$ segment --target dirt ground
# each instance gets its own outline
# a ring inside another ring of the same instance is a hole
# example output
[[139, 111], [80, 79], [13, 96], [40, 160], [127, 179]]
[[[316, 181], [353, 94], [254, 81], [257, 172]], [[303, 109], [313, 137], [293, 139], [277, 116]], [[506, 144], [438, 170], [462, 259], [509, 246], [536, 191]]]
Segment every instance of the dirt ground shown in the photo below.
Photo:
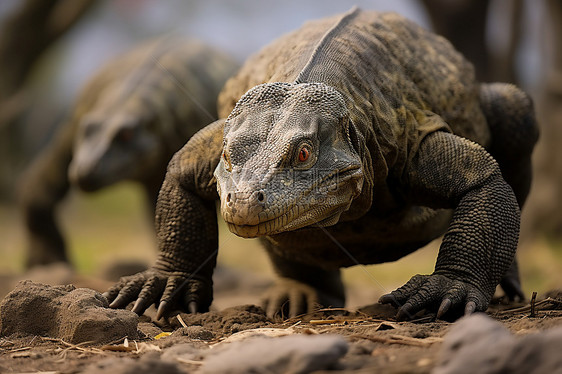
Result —
[[[268, 320], [261, 308], [251, 304], [242, 305], [245, 299], [255, 302], [255, 296], [268, 286], [268, 282], [241, 273], [221, 270], [214, 298], [223, 302], [227, 300], [239, 306], [223, 308], [215, 306], [210, 313], [192, 315], [181, 313], [164, 321], [154, 321], [154, 310], [150, 308], [146, 315], [139, 318], [137, 337], [123, 336], [112, 342], [103, 344], [74, 343], [52, 336], [13, 334], [0, 337], [0, 373], [24, 373], [47, 372], [57, 373], [138, 372], [202, 373], [219, 372], [236, 372], [237, 359], [243, 359], [243, 352], [233, 358], [222, 358], [218, 361], [235, 360], [227, 364], [228, 370], [213, 371], [210, 362], [226, 346], [266, 336], [277, 339], [283, 336], [341, 336], [347, 351], [338, 356], [333, 363], [322, 368], [335, 372], [430, 373], [438, 364], [444, 338], [454, 324], [444, 321], [436, 321], [432, 315], [423, 315], [411, 322], [397, 322], [394, 318], [396, 311], [393, 307], [375, 304], [353, 310], [337, 309], [321, 310], [315, 313], [284, 321]], [[562, 294], [554, 291], [536, 298], [532, 317], [530, 303], [503, 303], [498, 299], [486, 313], [507, 328], [517, 338], [562, 325]], [[74, 279], [75, 283], [89, 286], [89, 279]], [[104, 282], [98, 281], [91, 287], [103, 289]], [[24, 318], [34, 318], [30, 314]]]

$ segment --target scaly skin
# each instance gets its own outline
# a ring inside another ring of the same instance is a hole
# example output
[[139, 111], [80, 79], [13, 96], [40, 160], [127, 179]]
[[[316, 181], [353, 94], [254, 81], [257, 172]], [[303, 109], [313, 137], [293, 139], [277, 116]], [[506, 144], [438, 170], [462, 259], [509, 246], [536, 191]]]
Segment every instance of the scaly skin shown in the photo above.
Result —
[[[524, 202], [530, 180], [530, 155], [538, 134], [530, 98], [513, 86], [500, 84], [480, 85], [475, 81], [472, 67], [444, 40], [397, 15], [353, 10], [341, 16], [310, 22], [300, 29], [277, 40], [252, 57], [226, 85], [219, 98], [219, 115], [227, 119], [215, 122], [194, 136], [173, 158], [158, 202], [157, 219], [159, 230], [160, 259], [153, 269], [125, 279], [106, 293], [115, 308], [136, 300], [134, 311], [141, 314], [149, 304], [160, 302], [158, 317], [166, 315], [174, 304], [190, 311], [206, 311], [210, 305], [211, 269], [217, 250], [211, 201], [220, 200], [221, 214], [232, 232], [243, 237], [259, 237], [264, 243], [281, 281], [267, 293], [266, 308], [270, 316], [282, 311], [291, 316], [313, 309], [317, 305], [343, 306], [345, 298], [338, 268], [397, 260], [445, 233], [433, 275], [416, 275], [405, 286], [381, 298], [381, 302], [399, 305], [398, 318], [405, 319], [424, 309], [436, 310], [439, 317], [447, 318], [486, 309], [496, 286], [513, 263], [518, 240], [520, 204]], [[172, 273], [187, 280], [195, 276], [202, 287], [195, 295], [178, 287], [176, 282], [163, 286]], [[508, 281], [513, 297], [521, 292], [518, 278]], [[156, 287], [146, 279], [156, 276], [159, 280]]]
[[148, 42], [111, 61], [94, 76], [84, 88], [76, 103], [71, 117], [61, 128], [55, 139], [36, 159], [21, 181], [20, 204], [24, 213], [29, 244], [27, 258], [27, 267], [68, 260], [63, 236], [56, 222], [55, 209], [72, 185], [86, 191], [94, 191], [124, 180], [138, 181], [146, 191], [152, 213], [165, 173], [167, 164], [174, 153], [194, 134], [216, 116], [216, 98], [225, 81], [237, 69], [237, 64], [223, 54], [200, 43], [175, 37], [168, 37]]

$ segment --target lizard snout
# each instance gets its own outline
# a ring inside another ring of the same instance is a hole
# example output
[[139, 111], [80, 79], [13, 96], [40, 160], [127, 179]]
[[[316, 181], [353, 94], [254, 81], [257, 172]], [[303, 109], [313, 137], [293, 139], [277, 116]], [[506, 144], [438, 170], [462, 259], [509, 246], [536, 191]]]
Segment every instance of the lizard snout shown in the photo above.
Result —
[[259, 214], [265, 210], [266, 204], [266, 195], [263, 190], [253, 191], [254, 192], [234, 191], [226, 193], [221, 205], [222, 214], [226, 221], [238, 225], [255, 225], [259, 224]]

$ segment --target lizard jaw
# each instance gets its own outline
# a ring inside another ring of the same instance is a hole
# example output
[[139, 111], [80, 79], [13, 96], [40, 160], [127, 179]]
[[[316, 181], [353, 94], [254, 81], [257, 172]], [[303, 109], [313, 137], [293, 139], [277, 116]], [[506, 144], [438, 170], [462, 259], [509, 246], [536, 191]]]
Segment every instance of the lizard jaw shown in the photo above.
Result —
[[350, 207], [351, 201], [342, 209], [341, 205], [334, 207], [319, 219], [314, 219], [313, 210], [301, 213], [294, 219], [287, 222], [290, 216], [291, 210], [283, 215], [260, 223], [255, 225], [239, 225], [226, 221], [228, 227], [231, 232], [238, 236], [246, 238], [253, 238], [278, 234], [287, 231], [292, 231], [311, 226], [330, 226], [337, 223], [341, 214]]

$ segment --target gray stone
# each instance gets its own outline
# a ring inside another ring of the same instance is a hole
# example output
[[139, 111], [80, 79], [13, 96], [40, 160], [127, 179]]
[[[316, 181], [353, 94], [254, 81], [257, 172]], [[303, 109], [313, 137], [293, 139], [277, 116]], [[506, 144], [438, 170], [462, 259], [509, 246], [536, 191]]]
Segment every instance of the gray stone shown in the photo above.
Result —
[[0, 304], [0, 335], [23, 334], [46, 336], [62, 339], [67, 342], [76, 343], [90, 341], [96, 343], [106, 343], [127, 336], [134, 339], [138, 337], [137, 330], [138, 317], [135, 313], [125, 310], [109, 309], [107, 301], [101, 294], [93, 290], [84, 288], [76, 289], [73, 285], [51, 286], [24, 280], [18, 284], [15, 289], [6, 296]]
[[202, 361], [211, 350], [207, 348], [203, 348], [196, 346], [192, 343], [179, 343], [181, 344], [176, 344], [164, 350], [161, 356], [161, 359], [167, 361], [175, 362], [184, 360], [185, 361]]
[[201, 371], [206, 374], [217, 373], [308, 373], [315, 370], [329, 369], [348, 351], [348, 345], [343, 337], [335, 335], [294, 335], [275, 338], [254, 338], [229, 344], [216, 353], [207, 357]]
[[155, 373], [162, 374], [185, 374], [186, 372], [182, 370], [175, 363], [163, 361], [155, 357], [144, 357], [139, 360], [134, 360], [130, 358], [111, 358], [100, 361], [90, 365], [81, 374], [105, 374], [109, 373], [114, 374], [151, 374]]
[[436, 367], [432, 374], [470, 374], [475, 373], [484, 374], [505, 373], [516, 374], [539, 373], [562, 373], [562, 356], [559, 351], [562, 344], [562, 327], [527, 335], [522, 337], [516, 338], [500, 323], [483, 314], [476, 314], [461, 319], [454, 325], [445, 337]]

